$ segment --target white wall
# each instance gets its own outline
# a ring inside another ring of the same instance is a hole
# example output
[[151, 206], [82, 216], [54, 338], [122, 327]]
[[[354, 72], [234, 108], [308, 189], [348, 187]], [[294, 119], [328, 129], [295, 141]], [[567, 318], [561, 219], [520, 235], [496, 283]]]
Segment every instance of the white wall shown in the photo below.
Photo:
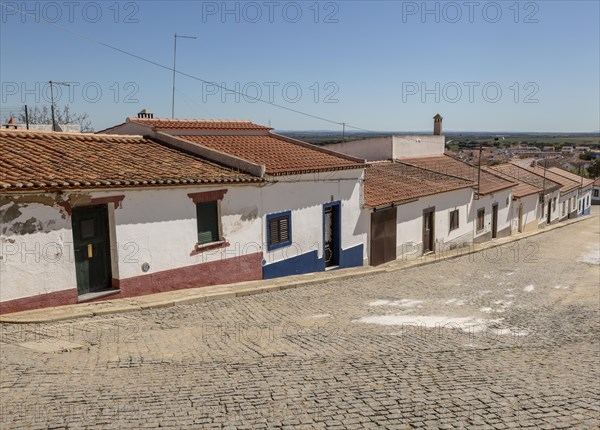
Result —
[[38, 197], [23, 196], [15, 201], [8, 198], [0, 198], [0, 269], [0, 301], [7, 301], [40, 294], [76, 288], [76, 282], [74, 264], [73, 239], [71, 228], [71, 220], [62, 208], [52, 205], [53, 195]]
[[393, 156], [393, 140], [392, 136], [387, 136], [385, 137], [381, 137], [358, 140], [326, 145], [325, 148], [336, 152], [371, 161], [390, 160]]
[[[477, 200], [473, 199], [470, 207], [469, 214], [472, 225], [474, 238], [476, 238], [492, 232], [492, 208], [494, 204], [498, 203], [498, 222], [497, 229], [498, 233], [511, 228], [512, 218], [511, 208], [512, 192], [512, 188], [498, 191], [494, 193], [483, 195]], [[484, 230], [477, 231], [477, 213], [480, 208], [485, 208]]]
[[445, 137], [442, 135], [398, 135], [393, 137], [393, 158], [398, 159], [409, 157], [440, 155], [444, 155], [445, 145]]
[[590, 191], [591, 195], [591, 202], [593, 202], [595, 204], [600, 204], [600, 186], [595, 186], [594, 185], [593, 190], [597, 190], [599, 195], [598, 197], [594, 197], [594, 195], [593, 191]]
[[[583, 201], [582, 206], [583, 210], [584, 210], [591, 206], [592, 202], [594, 201], [593, 197], [592, 188], [593, 187], [589, 186], [581, 190], [580, 194], [579, 199]], [[578, 213], [579, 214], [580, 214], [584, 211], [579, 212], [579, 206], [577, 207]], [[588, 202], [588, 198], [589, 196], [589, 200]]]
[[[163, 189], [139, 190], [128, 190], [121, 193], [125, 195], [121, 208], [114, 210], [114, 219], [116, 227], [116, 248], [118, 252], [118, 273], [113, 263], [113, 277], [121, 279], [228, 258], [255, 253], [261, 251], [262, 228], [260, 202], [261, 187], [255, 186], [245, 186], [222, 184], [209, 187], [176, 187]], [[228, 189], [220, 205], [222, 237], [230, 244], [228, 247], [192, 255], [197, 241], [197, 224], [196, 207], [188, 193], [204, 192], [222, 189]], [[107, 191], [102, 193], [95, 192], [93, 197], [103, 197], [120, 193]], [[150, 264], [150, 271], [145, 273], [141, 269], [141, 265], [146, 262]]]
[[[112, 210], [113, 204], [109, 203], [109, 221], [111, 237], [112, 274], [114, 279], [125, 279], [146, 274], [255, 253], [262, 250], [263, 222], [260, 187], [223, 184], [209, 187], [179, 187], [94, 191], [73, 193], [73, 201], [85, 205], [93, 198], [124, 195], [120, 208]], [[65, 210], [55, 204], [56, 195], [48, 194], [44, 203], [27, 203], [21, 198], [18, 209], [21, 213], [18, 217], [1, 225], [2, 261], [0, 283], [2, 301], [31, 296], [38, 294], [77, 288], [73, 250], [72, 220]], [[192, 255], [197, 241], [196, 207], [188, 193], [211, 191], [225, 188], [228, 190], [220, 204], [222, 235], [230, 243], [228, 247]], [[15, 234], [12, 230], [22, 229], [21, 224], [29, 220], [35, 232], [26, 234]], [[0, 209], [0, 217], [15, 203], [8, 203], [4, 202]], [[151, 266], [149, 271], [144, 273], [140, 267], [147, 262]]]
[[[292, 245], [270, 251], [264, 248], [264, 257], [268, 265], [285, 259], [317, 250], [319, 259], [323, 256], [323, 204], [337, 201], [341, 201], [341, 246], [344, 250], [364, 243], [367, 234], [364, 223], [359, 223], [363, 199], [362, 192], [363, 169], [355, 169], [320, 173], [269, 177], [277, 182], [266, 186], [263, 190], [261, 196], [264, 209], [263, 232], [263, 242], [267, 242], [266, 225], [266, 215], [291, 210], [292, 228]], [[366, 250], [363, 250], [363, 259], [366, 258]]]
[[444, 155], [445, 145], [445, 137], [433, 135], [396, 135], [383, 137], [358, 140], [328, 145], [325, 148], [338, 152], [371, 161], [377, 161], [410, 157], [440, 155]]
[[537, 215], [539, 196], [537, 193], [513, 200], [512, 205], [513, 209], [512, 226], [512, 231], [518, 232], [519, 224], [519, 208], [520, 204], [523, 204], [522, 226], [523, 228], [532, 222], [537, 220], [538, 215]]
[[[467, 188], [438, 194], [422, 198], [415, 202], [397, 206], [397, 258], [416, 258], [422, 254], [423, 226], [423, 210], [435, 206], [434, 227], [435, 240], [438, 245], [459, 240], [470, 241], [472, 229], [468, 219], [468, 205], [471, 200], [473, 192], [471, 188]], [[459, 228], [449, 232], [450, 212], [459, 209]]]
[[553, 209], [551, 213], [551, 224], [559, 219], [560, 211], [559, 204], [558, 204], [560, 193], [558, 190], [551, 193], [546, 194], [544, 199], [544, 203], [538, 203], [538, 219], [540, 225], [547, 223], [547, 215], [548, 204], [550, 200], [557, 199], [557, 203], [555, 207], [553, 205]]

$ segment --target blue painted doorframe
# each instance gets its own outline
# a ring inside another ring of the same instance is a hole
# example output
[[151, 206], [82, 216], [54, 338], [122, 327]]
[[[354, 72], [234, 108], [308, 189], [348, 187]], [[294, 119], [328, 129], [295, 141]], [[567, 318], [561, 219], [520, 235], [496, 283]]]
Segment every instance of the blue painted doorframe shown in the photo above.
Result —
[[341, 241], [341, 202], [339, 201], [323, 204], [323, 215], [322, 222], [323, 232], [322, 236], [323, 250], [323, 256], [324, 266], [327, 267], [326, 242], [325, 234], [326, 232], [326, 209], [331, 208], [332, 210], [332, 217], [333, 227], [332, 232], [333, 236], [332, 247], [332, 262], [329, 266], [339, 266], [342, 252]]

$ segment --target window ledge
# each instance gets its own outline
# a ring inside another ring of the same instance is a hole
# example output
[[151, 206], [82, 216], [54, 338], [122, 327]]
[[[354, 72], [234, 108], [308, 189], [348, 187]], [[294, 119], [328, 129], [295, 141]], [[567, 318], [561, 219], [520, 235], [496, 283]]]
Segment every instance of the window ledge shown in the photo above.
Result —
[[230, 244], [229, 242], [225, 240], [220, 240], [222, 241], [213, 242], [204, 244], [196, 243], [190, 255], [192, 256], [195, 255], [200, 254], [206, 251], [217, 249], [225, 248], [231, 245]]

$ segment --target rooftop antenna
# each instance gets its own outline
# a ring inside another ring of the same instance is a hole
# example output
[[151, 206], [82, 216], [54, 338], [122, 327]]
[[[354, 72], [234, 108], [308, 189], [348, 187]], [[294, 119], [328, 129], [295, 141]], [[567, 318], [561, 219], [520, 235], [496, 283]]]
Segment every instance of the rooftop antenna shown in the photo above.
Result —
[[52, 131], [63, 131], [57, 125], [55, 119], [55, 112], [54, 101], [53, 86], [56, 85], [65, 86], [69, 86], [71, 85], [65, 82], [59, 82], [49, 81], [49, 83], [51, 91], [51, 107], [52, 127]]
[[175, 97], [175, 89], [176, 69], [176, 56], [177, 38], [193, 39], [197, 39], [197, 37], [191, 36], [178, 35], [176, 32], [174, 35], [174, 48], [173, 71], [173, 77], [172, 100], [172, 119], [174, 119]]

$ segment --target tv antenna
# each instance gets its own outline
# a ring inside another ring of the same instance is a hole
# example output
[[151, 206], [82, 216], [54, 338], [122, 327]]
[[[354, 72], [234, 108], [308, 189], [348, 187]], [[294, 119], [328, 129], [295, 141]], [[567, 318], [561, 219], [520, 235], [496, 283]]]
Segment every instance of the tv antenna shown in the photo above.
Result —
[[175, 97], [175, 90], [176, 68], [176, 56], [177, 40], [178, 38], [193, 39], [197, 39], [197, 37], [192, 36], [178, 35], [176, 32], [174, 35], [174, 46], [173, 69], [173, 74], [172, 101], [172, 114], [171, 118], [174, 119]]
[[56, 85], [65, 86], [70, 87], [70, 84], [65, 82], [61, 82], [49, 81], [49, 83], [51, 91], [51, 107], [52, 127], [52, 131], [63, 131], [57, 125], [55, 119], [55, 112], [54, 101], [53, 86]]

